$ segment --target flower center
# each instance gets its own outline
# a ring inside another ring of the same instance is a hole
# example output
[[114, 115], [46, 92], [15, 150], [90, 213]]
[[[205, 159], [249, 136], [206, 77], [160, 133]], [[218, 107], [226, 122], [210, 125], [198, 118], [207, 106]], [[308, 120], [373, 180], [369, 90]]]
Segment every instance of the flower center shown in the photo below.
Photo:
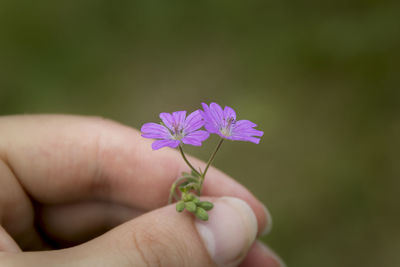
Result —
[[232, 134], [232, 130], [233, 126], [235, 123], [236, 122], [234, 118], [233, 117], [229, 117], [224, 120], [224, 123], [220, 129], [221, 134], [223, 134], [225, 136], [231, 136]]
[[182, 128], [177, 124], [173, 124], [172, 127], [173, 125], [173, 130], [171, 131], [171, 135], [173, 140], [180, 140], [184, 138], [185, 134], [183, 133], [183, 129], [179, 129]]
[[172, 139], [176, 140], [180, 140], [184, 138], [184, 135], [182, 131], [179, 131], [172, 134]]

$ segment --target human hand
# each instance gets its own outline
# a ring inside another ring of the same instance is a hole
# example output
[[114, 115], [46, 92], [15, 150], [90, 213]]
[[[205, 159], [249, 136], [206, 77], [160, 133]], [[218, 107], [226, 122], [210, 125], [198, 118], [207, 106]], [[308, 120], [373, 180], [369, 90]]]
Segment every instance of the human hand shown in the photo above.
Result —
[[[211, 168], [204, 186], [204, 194], [212, 198], [215, 206], [208, 222], [199, 221], [189, 214], [171, 212], [175, 205], [165, 206], [171, 184], [187, 168], [178, 153], [173, 149], [153, 152], [149, 144], [150, 140], [143, 139], [137, 131], [105, 119], [61, 115], [9, 116], [0, 118], [0, 240], [0, 266], [203, 266], [283, 266], [278, 257], [255, 238], [270, 227], [270, 219], [263, 205], [242, 186], [218, 170]], [[190, 159], [197, 165], [205, 164], [195, 159]]]

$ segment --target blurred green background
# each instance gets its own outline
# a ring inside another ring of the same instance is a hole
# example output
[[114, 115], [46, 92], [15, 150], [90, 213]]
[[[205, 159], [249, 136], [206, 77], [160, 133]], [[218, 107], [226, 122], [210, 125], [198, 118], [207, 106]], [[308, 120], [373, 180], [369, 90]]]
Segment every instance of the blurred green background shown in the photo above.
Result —
[[[400, 266], [400, 170], [399, 145], [400, 125], [399, 52], [400, 44], [399, 1], [372, 0], [304, 1], [127, 1], [84, 0], [80, 1], [0, 1], [0, 114], [45, 113], [68, 113], [104, 116], [137, 128], [147, 121], [158, 121], [158, 113], [185, 109], [191, 111], [200, 107], [200, 103], [213, 101], [235, 108], [240, 118], [254, 121], [266, 132], [260, 145], [242, 142], [225, 144], [214, 164], [243, 183], [269, 207], [274, 219], [273, 231], [262, 239], [276, 250], [290, 266], [308, 267], [317, 266]], [[207, 158], [207, 152], [194, 147], [190, 152], [203, 159]], [[205, 145], [210, 150], [215, 144], [216, 138]]]

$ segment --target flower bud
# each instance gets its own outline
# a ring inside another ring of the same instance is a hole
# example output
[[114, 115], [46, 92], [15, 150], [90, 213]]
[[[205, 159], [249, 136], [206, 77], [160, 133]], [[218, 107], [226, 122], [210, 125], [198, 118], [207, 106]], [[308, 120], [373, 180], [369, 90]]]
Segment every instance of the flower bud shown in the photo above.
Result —
[[194, 197], [192, 194], [185, 194], [183, 197], [183, 199], [185, 202], [192, 201]]
[[207, 201], [201, 202], [197, 205], [207, 211], [211, 210], [213, 207], [214, 206], [213, 203]]
[[195, 214], [197, 218], [201, 219], [199, 220], [207, 221], [208, 219], [208, 215], [206, 211], [202, 208], [201, 207], [197, 207]]
[[196, 210], [196, 204], [194, 202], [190, 201], [189, 202], [185, 202], [185, 208], [190, 212], [195, 212]]
[[192, 201], [197, 205], [201, 202], [200, 201], [197, 197], [194, 197]]
[[182, 212], [184, 210], [185, 206], [185, 205], [184, 201], [180, 200], [182, 201], [177, 202], [176, 206], [176, 210], [179, 212]]

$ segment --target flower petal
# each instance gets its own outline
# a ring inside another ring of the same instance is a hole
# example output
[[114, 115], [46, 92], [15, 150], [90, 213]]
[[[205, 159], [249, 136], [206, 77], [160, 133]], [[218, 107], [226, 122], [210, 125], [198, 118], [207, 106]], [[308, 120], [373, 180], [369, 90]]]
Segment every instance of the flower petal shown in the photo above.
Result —
[[145, 123], [141, 128], [142, 136], [146, 138], [164, 139], [169, 138], [170, 134], [167, 128], [159, 124], [153, 123]]
[[208, 138], [210, 134], [206, 131], [201, 130], [197, 131], [190, 133], [183, 138], [182, 141], [185, 144], [189, 144], [195, 146], [201, 146], [203, 141], [207, 139]]
[[259, 144], [260, 140], [259, 138], [248, 136], [231, 136], [229, 139], [236, 141], [247, 141], [252, 142], [256, 144]]
[[172, 148], [176, 148], [178, 146], [180, 142], [177, 140], [173, 140], [169, 139], [167, 140], [157, 140], [152, 143], [152, 148], [153, 150], [157, 150], [163, 147], [167, 147], [167, 146]]
[[160, 113], [160, 115], [159, 116], [163, 123], [171, 130], [175, 129], [174, 128], [173, 125], [174, 121], [173, 116], [169, 113]]
[[239, 130], [252, 128], [257, 126], [256, 124], [248, 120], [239, 120], [238, 122], [237, 120], [234, 126], [235, 129]]
[[210, 104], [210, 115], [214, 118], [215, 122], [219, 125], [221, 125], [224, 120], [224, 113], [221, 107], [221, 106], [214, 102]]
[[258, 144], [260, 141], [260, 139], [255, 137], [259, 137], [263, 136], [264, 132], [262, 131], [257, 130], [253, 128], [257, 125], [252, 122], [247, 120], [238, 120], [233, 127], [232, 131], [231, 140], [247, 141], [252, 142]]
[[204, 111], [200, 111], [201, 114], [203, 118], [204, 122], [204, 126], [209, 133], [217, 133], [219, 132], [217, 128], [215, 126], [208, 118], [208, 117]]
[[175, 123], [175, 127], [180, 130], [183, 129], [184, 124], [186, 116], [186, 111], [175, 111], [177, 112], [173, 112], [172, 115], [173, 118]]
[[255, 136], [259, 137], [263, 136], [264, 132], [262, 131], [257, 130], [252, 128], [247, 128], [249, 129], [243, 129], [239, 131], [235, 129], [233, 129], [232, 134], [232, 136]]
[[201, 110], [197, 110], [188, 115], [188, 116], [185, 121], [184, 126], [184, 131], [185, 133], [189, 133], [197, 130], [203, 126], [204, 124], [203, 116], [202, 115], [200, 111]]
[[204, 126], [208, 132], [213, 133], [218, 133], [219, 131], [218, 132], [219, 125], [211, 115], [210, 113], [210, 109], [207, 104], [203, 103], [202, 102], [202, 106], [204, 111], [200, 111], [204, 120], [205, 125]]
[[231, 107], [225, 106], [224, 110], [223, 114], [224, 112], [224, 117], [225, 119], [232, 118], [235, 120], [236, 120], [236, 114], [235, 112]]

